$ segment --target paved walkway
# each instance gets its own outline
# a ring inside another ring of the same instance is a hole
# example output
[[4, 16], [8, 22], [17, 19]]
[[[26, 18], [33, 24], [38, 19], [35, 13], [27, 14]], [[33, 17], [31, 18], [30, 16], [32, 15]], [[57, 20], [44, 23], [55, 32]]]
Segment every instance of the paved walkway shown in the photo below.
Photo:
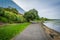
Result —
[[13, 40], [49, 40], [49, 39], [46, 35], [42, 28], [41, 29], [40, 24], [32, 24], [30, 25], [20, 34], [16, 36]]

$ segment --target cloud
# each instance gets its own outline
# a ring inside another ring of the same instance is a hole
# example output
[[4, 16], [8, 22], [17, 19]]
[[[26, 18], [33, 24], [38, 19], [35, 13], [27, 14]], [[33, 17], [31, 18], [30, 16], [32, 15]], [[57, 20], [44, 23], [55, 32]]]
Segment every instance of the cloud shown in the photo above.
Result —
[[39, 14], [39, 16], [44, 17], [57, 19], [60, 17], [59, 15], [60, 13], [59, 9], [60, 11], [60, 0], [13, 0], [13, 1], [25, 10], [27, 11], [33, 8], [36, 8], [34, 9], [38, 10]]

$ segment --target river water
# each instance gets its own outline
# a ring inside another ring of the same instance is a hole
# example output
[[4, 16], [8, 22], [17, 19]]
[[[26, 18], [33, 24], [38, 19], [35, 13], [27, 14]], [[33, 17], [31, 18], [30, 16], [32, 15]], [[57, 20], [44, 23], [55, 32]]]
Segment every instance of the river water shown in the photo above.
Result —
[[55, 20], [51, 21], [45, 21], [45, 23], [44, 24], [48, 27], [58, 32], [60, 32], [60, 20]]

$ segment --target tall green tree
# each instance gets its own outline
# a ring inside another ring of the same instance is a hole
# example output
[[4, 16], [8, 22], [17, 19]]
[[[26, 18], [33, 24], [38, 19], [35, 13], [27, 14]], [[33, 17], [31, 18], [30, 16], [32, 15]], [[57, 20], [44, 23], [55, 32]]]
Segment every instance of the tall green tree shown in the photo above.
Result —
[[27, 12], [25, 12], [24, 16], [29, 23], [30, 20], [39, 19], [38, 12], [37, 10], [33, 9], [32, 9]]

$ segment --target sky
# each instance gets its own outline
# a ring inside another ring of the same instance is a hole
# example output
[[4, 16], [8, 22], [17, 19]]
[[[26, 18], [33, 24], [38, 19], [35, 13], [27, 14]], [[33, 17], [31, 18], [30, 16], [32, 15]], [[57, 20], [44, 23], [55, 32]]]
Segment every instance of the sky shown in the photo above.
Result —
[[22, 8], [26, 11], [27, 11], [34, 8], [34, 9], [38, 10], [38, 13], [40, 17], [44, 17], [52, 19], [60, 19], [60, 0], [11, 0], [13, 1]]

